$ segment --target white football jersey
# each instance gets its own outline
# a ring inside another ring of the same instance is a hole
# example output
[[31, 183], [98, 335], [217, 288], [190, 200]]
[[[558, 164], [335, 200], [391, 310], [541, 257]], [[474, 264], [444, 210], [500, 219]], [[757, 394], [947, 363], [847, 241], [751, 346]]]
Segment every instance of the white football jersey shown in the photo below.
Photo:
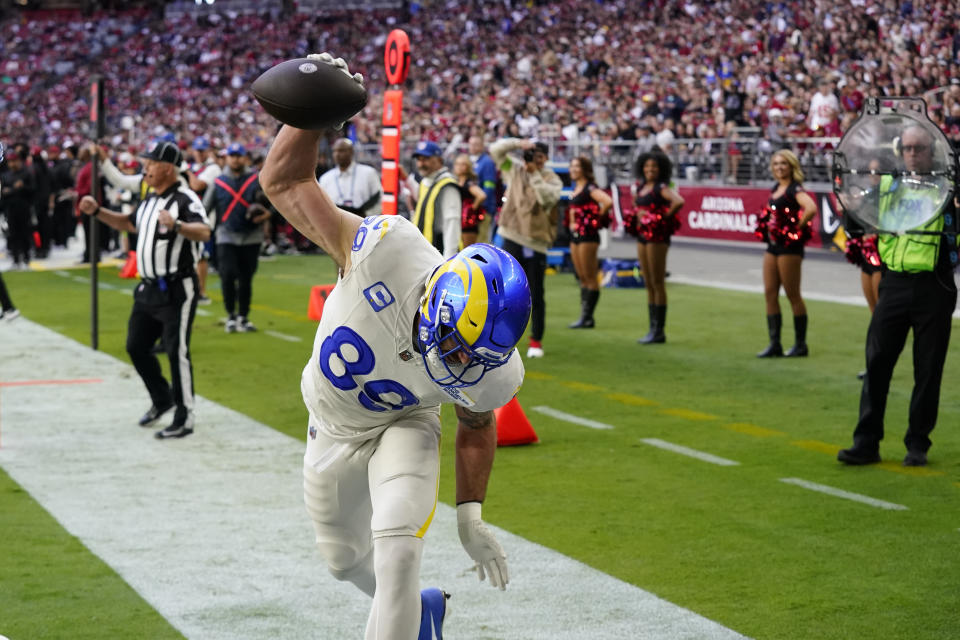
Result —
[[428, 278], [444, 258], [429, 244], [415, 226], [400, 216], [366, 217], [354, 238], [348, 273], [340, 279], [325, 302], [310, 361], [302, 373], [301, 390], [313, 423], [335, 439], [360, 440], [374, 437], [393, 422], [419, 411], [439, 412], [441, 402], [455, 402], [475, 412], [493, 410], [507, 403], [516, 394], [523, 380], [524, 368], [516, 348], [507, 364], [487, 372], [477, 385], [450, 390], [435, 383], [427, 374], [422, 358], [413, 345], [414, 325]]

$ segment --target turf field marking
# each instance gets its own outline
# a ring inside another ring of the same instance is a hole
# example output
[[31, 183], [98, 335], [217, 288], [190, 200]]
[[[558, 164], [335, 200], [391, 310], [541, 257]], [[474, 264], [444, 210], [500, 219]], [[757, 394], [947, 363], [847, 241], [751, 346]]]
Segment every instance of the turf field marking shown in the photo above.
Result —
[[[129, 287], [114, 285], [109, 283], [98, 281], [98, 290], [116, 291], [124, 295], [132, 296], [133, 292], [133, 287]], [[66, 271], [58, 270], [53, 272], [54, 274], [68, 279], [74, 282], [87, 285], [91, 284], [89, 276], [80, 276], [72, 274]]]
[[932, 470], [926, 467], [904, 467], [900, 461], [889, 460], [880, 463], [876, 466], [883, 470], [916, 477], [933, 477], [946, 475], [946, 472]]
[[545, 406], [536, 406], [531, 409], [539, 413], [547, 415], [557, 419], [599, 430], [608, 430], [615, 428], [611, 425], [580, 417], [570, 414]]
[[[89, 271], [90, 267], [89, 263], [84, 263], [68, 266], [63, 264], [51, 266], [38, 261], [31, 261], [29, 266], [31, 271], [44, 272], [50, 272], [57, 273], [63, 270], [69, 269], [74, 270], [84, 270]], [[101, 260], [97, 265], [101, 267], [122, 267], [125, 263], [125, 259], [110, 258]]]
[[679, 408], [666, 408], [658, 411], [660, 414], [672, 416], [694, 421], [708, 421], [718, 419], [718, 416], [710, 414]]
[[525, 373], [525, 378], [537, 380], [552, 380], [556, 378], [554, 375], [542, 372], [537, 371], [533, 371], [527, 370]]
[[721, 427], [742, 434], [758, 437], [782, 437], [787, 435], [786, 433], [779, 431], [763, 427], [750, 423], [730, 423], [721, 425]]
[[285, 334], [271, 330], [267, 330], [263, 332], [269, 336], [283, 340], [289, 342], [302, 342], [302, 338]]
[[605, 394], [605, 398], [623, 403], [624, 404], [632, 406], [656, 406], [660, 404], [656, 401], [631, 394], [625, 393], [610, 393]]
[[901, 505], [884, 501], [867, 496], [808, 481], [798, 478], [781, 478], [780, 481], [813, 491], [836, 497], [858, 502], [879, 508], [889, 510], [908, 510], [908, 507]]
[[2, 381], [0, 381], [0, 387], [32, 386], [39, 385], [64, 385], [81, 384], [102, 383], [104, 380], [97, 378], [88, 378], [86, 379], [81, 379], [59, 380], [55, 379], [45, 380]]
[[562, 381], [560, 384], [565, 387], [573, 390], [589, 392], [601, 392], [606, 391], [607, 388], [591, 384], [574, 381]]
[[[147, 396], [129, 364], [60, 336], [24, 318], [18, 321], [18, 340], [0, 340], [0, 361], [5, 375], [18, 378], [74, 378], [94, 374], [105, 380], [93, 403], [87, 387], [75, 385], [58, 388], [55, 395], [41, 385], [5, 390], [2, 417], [12, 447], [0, 450], [0, 466], [70, 533], [110, 566], [179, 631], [190, 640], [361, 638], [371, 600], [328, 575], [313, 547], [314, 533], [302, 505], [303, 437], [291, 438], [198, 395], [196, 432], [189, 439], [158, 443], [149, 432], [133, 426]], [[458, 540], [455, 508], [440, 503], [424, 549], [423, 582], [454, 592], [456, 607], [444, 626], [450, 637], [511, 639], [594, 640], [613, 638], [659, 638], [671, 640], [745, 640], [740, 634], [629, 584], [491, 525], [509, 555], [511, 582], [506, 596], [460, 571], [469, 561]], [[64, 437], [63, 416], [82, 426]], [[56, 622], [36, 620], [37, 638]], [[90, 509], [90, 495], [96, 495], [97, 509]]]
[[[945, 475], [945, 472], [933, 470], [923, 467], [904, 467], [901, 463], [892, 461], [885, 461], [874, 466], [885, 471], [918, 477], [933, 477]], [[789, 443], [793, 446], [806, 450], [826, 454], [832, 457], [843, 447], [840, 445], [832, 444], [814, 440], [802, 440]]]
[[790, 442], [791, 445], [805, 450], [834, 455], [843, 447], [837, 445], [814, 440], [800, 440]]
[[317, 324], [317, 322], [309, 318], [305, 312], [299, 313], [260, 304], [251, 304], [251, 308], [255, 310], [260, 311], [299, 322], [313, 324]]
[[[671, 277], [671, 282], [688, 285], [757, 294], [764, 294], [763, 285], [745, 285], [727, 282], [710, 281], [680, 276]], [[804, 291], [803, 298], [818, 301], [838, 303], [864, 307], [868, 306], [862, 296], [844, 296]], [[758, 282], [761, 277], [758, 272]]]
[[739, 466], [739, 462], [712, 455], [708, 453], [700, 451], [665, 441], [655, 438], [645, 438], [640, 441], [651, 446], [683, 455], [721, 466]]

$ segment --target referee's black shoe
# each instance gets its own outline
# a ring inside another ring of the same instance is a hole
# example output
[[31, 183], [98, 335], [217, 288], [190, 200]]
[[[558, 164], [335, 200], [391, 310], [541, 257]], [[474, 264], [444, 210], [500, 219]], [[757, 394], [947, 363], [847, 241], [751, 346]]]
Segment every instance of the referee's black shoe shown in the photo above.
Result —
[[194, 423], [193, 414], [188, 412], [185, 419], [181, 421], [174, 419], [173, 423], [164, 429], [156, 432], [155, 437], [159, 440], [185, 437], [193, 433], [193, 425]]
[[142, 427], [149, 427], [173, 407], [173, 403], [160, 407], [156, 405], [151, 406], [149, 410], [139, 419], [138, 424]]

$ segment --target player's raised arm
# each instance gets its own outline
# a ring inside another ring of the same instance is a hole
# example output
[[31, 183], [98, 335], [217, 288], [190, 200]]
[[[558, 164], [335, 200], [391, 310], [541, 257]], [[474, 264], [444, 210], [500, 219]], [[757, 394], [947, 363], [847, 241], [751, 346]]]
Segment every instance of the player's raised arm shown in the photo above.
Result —
[[315, 243], [331, 256], [341, 269], [345, 268], [353, 239], [362, 219], [336, 207], [333, 201], [317, 184], [314, 173], [317, 154], [317, 145], [322, 132], [297, 129], [284, 125], [271, 147], [260, 175], [260, 182], [265, 194], [285, 218], [306, 237]]
[[340, 126], [366, 104], [367, 95], [360, 74], [351, 74], [344, 60], [325, 53], [287, 61], [269, 69], [256, 80], [252, 87], [254, 96], [269, 113], [285, 124], [271, 147], [260, 175], [260, 182], [265, 194], [290, 223], [304, 235], [331, 255], [342, 270], [346, 270], [350, 249], [361, 219], [336, 207], [333, 201], [317, 184], [315, 174], [318, 142], [324, 129]]

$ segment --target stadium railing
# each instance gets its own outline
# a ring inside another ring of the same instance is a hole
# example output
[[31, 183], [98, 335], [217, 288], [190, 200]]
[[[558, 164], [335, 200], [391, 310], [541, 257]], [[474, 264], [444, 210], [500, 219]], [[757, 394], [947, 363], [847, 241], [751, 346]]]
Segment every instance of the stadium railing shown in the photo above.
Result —
[[[736, 138], [676, 139], [665, 150], [674, 165], [674, 180], [680, 184], [733, 184], [745, 186], [769, 185], [772, 181], [769, 166], [773, 153], [780, 149], [789, 149], [798, 156], [807, 184], [828, 183], [833, 150], [841, 138], [835, 137], [787, 138], [781, 141], [745, 136]], [[634, 161], [649, 145], [639, 141], [600, 140], [581, 142], [544, 140], [550, 148], [551, 162], [565, 164], [572, 158], [582, 155], [592, 158], [600, 186], [606, 186], [611, 181], [623, 182], [632, 180]], [[381, 159], [379, 144], [370, 143], [356, 145], [357, 161], [379, 167]], [[407, 140], [403, 145], [411, 150], [417, 141]], [[466, 147], [454, 151], [458, 153], [466, 151]], [[411, 159], [408, 168], [413, 168]], [[452, 157], [447, 155], [448, 164]]]

